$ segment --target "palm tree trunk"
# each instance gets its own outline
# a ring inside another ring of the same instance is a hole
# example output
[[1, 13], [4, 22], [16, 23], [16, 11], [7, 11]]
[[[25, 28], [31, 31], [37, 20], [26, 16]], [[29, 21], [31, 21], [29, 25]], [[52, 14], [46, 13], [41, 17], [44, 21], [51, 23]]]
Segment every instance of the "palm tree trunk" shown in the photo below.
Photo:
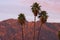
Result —
[[41, 40], [39, 39], [40, 37], [41, 30], [42, 24], [42, 22], [38, 30], [39, 31], [38, 34], [37, 40]]
[[59, 40], [60, 40], [60, 32], [59, 30], [58, 35]]
[[36, 21], [36, 16], [34, 16], [34, 35], [33, 40], [35, 40], [35, 27], [36, 23], [35, 25]]
[[[26, 39], [26, 36], [24, 31], [24, 40]], [[24, 28], [23, 29], [25, 29], [25, 24], [24, 24]], [[25, 30], [24, 30], [25, 31]]]
[[22, 40], [24, 40], [23, 28], [23, 25], [22, 28]]

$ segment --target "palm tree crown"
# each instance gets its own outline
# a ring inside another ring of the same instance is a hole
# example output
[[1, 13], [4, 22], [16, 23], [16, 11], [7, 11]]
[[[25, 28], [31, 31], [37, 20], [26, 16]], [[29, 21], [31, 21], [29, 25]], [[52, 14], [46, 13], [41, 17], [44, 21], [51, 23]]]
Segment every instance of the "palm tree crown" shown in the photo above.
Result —
[[47, 20], [48, 16], [46, 12], [47, 11], [41, 11], [41, 14], [40, 12], [39, 17], [42, 23], [45, 23]]
[[22, 14], [17, 15], [19, 16], [18, 19], [19, 23], [22, 25], [25, 23], [26, 19], [25, 20], [25, 15], [21, 13]]
[[36, 2], [32, 5], [32, 9], [31, 7], [33, 14], [34, 12], [34, 16], [38, 16], [37, 15], [39, 12], [41, 6], [38, 6], [40, 5]]

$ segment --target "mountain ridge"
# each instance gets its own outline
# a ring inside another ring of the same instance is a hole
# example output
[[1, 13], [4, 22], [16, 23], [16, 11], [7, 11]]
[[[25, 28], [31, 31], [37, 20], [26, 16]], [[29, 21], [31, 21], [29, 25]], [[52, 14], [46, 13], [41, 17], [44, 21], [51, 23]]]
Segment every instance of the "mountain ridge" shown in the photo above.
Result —
[[[17, 19], [10, 19], [2, 21], [0, 23], [0, 39], [3, 40], [22, 40], [22, 39], [21, 36], [22, 38], [21, 32], [22, 34], [22, 27], [19, 23]], [[40, 36], [40, 40], [58, 40], [58, 32], [60, 29], [60, 23], [46, 23], [42, 25], [41, 32], [39, 36]], [[33, 34], [34, 30], [33, 32], [34, 26], [34, 22], [30, 22], [26, 21], [25, 24], [26, 22], [24, 29], [24, 39], [27, 40], [33, 40]], [[40, 22], [38, 20], [36, 23], [36, 30], [35, 28], [36, 32], [36, 38], [35, 39], [37, 40], [38, 34], [38, 30], [39, 32], [38, 28], [40, 27]]]

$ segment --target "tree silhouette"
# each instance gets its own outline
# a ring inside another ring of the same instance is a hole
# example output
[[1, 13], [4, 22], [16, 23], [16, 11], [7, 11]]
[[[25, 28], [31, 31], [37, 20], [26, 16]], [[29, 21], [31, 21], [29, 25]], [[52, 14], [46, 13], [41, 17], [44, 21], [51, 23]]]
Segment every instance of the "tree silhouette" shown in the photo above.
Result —
[[59, 40], [60, 40], [60, 31], [58, 31], [58, 36]]
[[41, 29], [43, 23], [46, 23], [48, 16], [46, 12], [47, 11], [41, 11], [41, 13], [40, 13], [38, 18], [40, 19], [40, 24], [41, 22], [38, 34], [38, 40], [39, 40], [40, 36], [39, 38]]
[[34, 35], [33, 40], [35, 40], [35, 28], [36, 16], [38, 15], [40, 8], [39, 4], [36, 2], [34, 4], [33, 2], [32, 8], [31, 8], [34, 15]]
[[18, 15], [18, 22], [21, 24], [22, 28], [22, 40], [24, 40], [23, 28], [24, 28], [23, 25], [25, 25], [25, 20], [26, 22], [25, 15], [21, 13]]

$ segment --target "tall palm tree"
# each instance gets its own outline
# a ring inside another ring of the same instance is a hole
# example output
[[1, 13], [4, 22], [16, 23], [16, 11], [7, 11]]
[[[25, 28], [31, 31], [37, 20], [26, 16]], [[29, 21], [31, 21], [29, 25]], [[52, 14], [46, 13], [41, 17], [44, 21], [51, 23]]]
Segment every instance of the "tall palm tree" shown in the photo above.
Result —
[[34, 35], [33, 40], [35, 40], [35, 27], [36, 17], [39, 12], [40, 8], [39, 4], [36, 2], [34, 4], [33, 2], [32, 8], [31, 8], [34, 15]]
[[39, 40], [40, 33], [42, 25], [43, 24], [47, 21], [48, 16], [46, 12], [47, 11], [41, 11], [40, 15], [39, 16], [41, 25], [40, 23], [40, 26], [38, 34], [38, 40]]
[[26, 22], [25, 15], [21, 13], [18, 15], [18, 22], [21, 24], [22, 28], [22, 40], [24, 40], [23, 28], [23, 25], [25, 25], [25, 20]]
[[60, 31], [58, 31], [58, 36], [59, 40], [60, 40]]

